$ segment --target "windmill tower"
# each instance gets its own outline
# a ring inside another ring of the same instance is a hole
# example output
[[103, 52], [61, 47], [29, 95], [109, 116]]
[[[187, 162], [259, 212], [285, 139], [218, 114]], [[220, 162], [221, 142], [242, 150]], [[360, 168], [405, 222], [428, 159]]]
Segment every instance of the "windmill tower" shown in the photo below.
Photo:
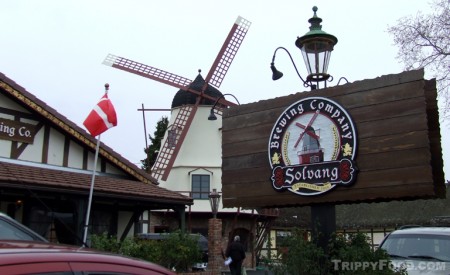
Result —
[[193, 207], [199, 211], [210, 211], [208, 196], [213, 187], [221, 191], [221, 131], [221, 120], [211, 121], [207, 120], [211, 108], [217, 100], [219, 108], [225, 108], [236, 104], [225, 99], [222, 93], [218, 90], [251, 24], [248, 20], [238, 16], [225, 40], [205, 79], [199, 73], [194, 81], [184, 77], [134, 61], [121, 57], [109, 54], [104, 61], [103, 64], [160, 82], [180, 89], [173, 98], [171, 109], [171, 116], [168, 127], [156, 160], [151, 170], [152, 176], [161, 182], [161, 186], [174, 191], [178, 191], [194, 198], [195, 202]]
[[[103, 64], [148, 78], [149, 78], [180, 89], [177, 95], [181, 92], [184, 95], [179, 95], [176, 103], [176, 107], [180, 107], [177, 112], [172, 111], [172, 118], [175, 114], [175, 119], [169, 122], [169, 126], [170, 138], [166, 138], [161, 148], [155, 163], [151, 170], [152, 176], [158, 180], [166, 181], [171, 171], [185, 138], [188, 133], [193, 120], [200, 105], [213, 105], [217, 99], [223, 107], [236, 105], [236, 103], [230, 102], [220, 97], [223, 95], [217, 90], [212, 89], [219, 88], [241, 44], [251, 24], [250, 22], [239, 16], [233, 25], [223, 45], [204, 80], [199, 74], [194, 82], [187, 78], [180, 76], [137, 62], [124, 58], [109, 54], [104, 61]], [[186, 103], [181, 100], [182, 96], [186, 98]]]
[[[250, 22], [239, 16], [232, 27], [209, 71], [204, 79], [200, 73], [193, 81], [184, 77], [118, 56], [108, 55], [103, 64], [145, 77], [180, 89], [174, 96], [171, 107], [171, 118], [155, 163], [151, 170], [152, 176], [161, 182], [162, 187], [191, 196], [194, 200], [194, 205], [189, 209], [188, 226], [192, 232], [203, 233], [201, 223], [212, 217], [208, 196], [213, 189], [221, 190], [222, 140], [222, 120], [208, 121], [208, 116], [213, 105], [217, 102], [218, 109], [230, 107], [237, 104], [225, 99], [223, 94], [218, 90], [250, 26]], [[257, 230], [254, 210], [224, 209], [219, 208], [229, 232], [240, 226], [249, 228], [248, 232], [253, 232]], [[238, 225], [238, 216], [240, 220], [248, 212], [247, 225]], [[252, 236], [263, 236], [259, 233], [252, 233]], [[253, 243], [254, 239], [249, 239], [249, 244]], [[161, 228], [166, 222], [161, 221]]]

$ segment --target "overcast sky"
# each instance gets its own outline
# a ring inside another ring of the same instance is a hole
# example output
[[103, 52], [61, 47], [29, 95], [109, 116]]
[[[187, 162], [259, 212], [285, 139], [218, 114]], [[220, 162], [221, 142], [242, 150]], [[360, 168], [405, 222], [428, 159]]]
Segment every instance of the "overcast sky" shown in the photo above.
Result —
[[[168, 0], [160, 1], [138, 0], [68, 0], [64, 1], [58, 0], [0, 0], [0, 30], [1, 36], [0, 71], [77, 124], [84, 128], [83, 121], [104, 92], [104, 83], [110, 83], [109, 96], [116, 108], [119, 124], [102, 135], [101, 140], [132, 162], [138, 164], [144, 157], [145, 138], [142, 113], [136, 110], [144, 104], [144, 108], [169, 108], [177, 89], [161, 83], [103, 65], [102, 62], [108, 53], [128, 58], [191, 79], [196, 77], [198, 69], [206, 76], [230, 29], [239, 15], [252, 22], [251, 26], [220, 88], [222, 93], [232, 93], [243, 104], [308, 90], [303, 87], [287, 55], [280, 50], [277, 54], [276, 65], [284, 74], [283, 78], [275, 82], [271, 80], [270, 64], [274, 50], [280, 46], [286, 47], [291, 53], [301, 74], [305, 77], [306, 73], [299, 49], [294, 44], [297, 37], [305, 34], [309, 29], [308, 19], [313, 15], [312, 8], [315, 4], [318, 8], [318, 16], [322, 18], [323, 30], [336, 36], [339, 40], [331, 56], [329, 72], [336, 80], [328, 85], [335, 86], [339, 77], [346, 77], [350, 82], [403, 72], [403, 66], [395, 58], [398, 49], [393, 46], [393, 38], [387, 32], [387, 27], [395, 24], [400, 17], [414, 15], [419, 11], [430, 12], [428, 1], [394, 0], [363, 1], [359, 0], [277, 1], [262, 0], [254, 1]], [[148, 133], [153, 134], [157, 120], [168, 112], [147, 112], [146, 117]], [[443, 142], [444, 155], [450, 155], [450, 144]], [[446, 137], [449, 126], [441, 123], [442, 135]], [[450, 166], [450, 158], [443, 156], [446, 167]], [[450, 173], [449, 168], [445, 168], [447, 177]], [[426, 78], [432, 78], [426, 71]]]

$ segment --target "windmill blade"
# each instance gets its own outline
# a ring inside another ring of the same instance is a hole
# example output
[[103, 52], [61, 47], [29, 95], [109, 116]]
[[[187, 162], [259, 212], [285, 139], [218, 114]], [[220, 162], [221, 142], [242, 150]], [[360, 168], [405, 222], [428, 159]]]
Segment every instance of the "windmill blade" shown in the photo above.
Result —
[[[109, 53], [103, 62], [104, 66], [105, 65], [122, 70], [163, 83], [167, 84], [174, 87], [185, 90], [208, 99], [212, 100], [216, 100], [216, 98], [203, 93], [199, 91], [194, 90], [188, 87], [192, 80], [158, 69], [154, 67], [150, 66], [125, 58], [117, 56], [110, 54]], [[238, 105], [223, 98], [218, 101], [223, 105], [230, 106]]]
[[155, 179], [160, 180], [166, 181], [171, 171], [176, 158], [180, 150], [195, 115], [201, 98], [198, 98], [196, 104], [192, 105], [184, 105], [180, 108], [173, 124], [167, 129], [168, 133], [166, 138], [163, 144], [160, 149], [158, 156], [151, 170], [152, 171], [152, 175]]
[[208, 74], [205, 79], [205, 82], [219, 88], [234, 58], [251, 24], [251, 22], [245, 19], [240, 16], [238, 16], [229, 33], [223, 45], [210, 69]]
[[134, 61], [121, 57], [110, 54], [109, 53], [103, 62], [103, 64], [109, 66], [148, 78], [177, 88], [184, 89], [192, 82], [192, 80], [158, 69], [154, 67], [150, 66]]

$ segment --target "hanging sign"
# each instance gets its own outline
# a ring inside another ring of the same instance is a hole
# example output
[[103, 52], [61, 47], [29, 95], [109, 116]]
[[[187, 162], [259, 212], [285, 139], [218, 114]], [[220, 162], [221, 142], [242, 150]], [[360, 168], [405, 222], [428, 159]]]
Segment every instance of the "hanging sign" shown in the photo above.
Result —
[[15, 141], [27, 143], [33, 143], [34, 138], [36, 133], [36, 126], [31, 124], [21, 122], [7, 119], [0, 118], [0, 139], [3, 139]]
[[272, 129], [268, 146], [269, 159], [272, 172], [270, 180], [274, 189], [278, 191], [290, 191], [296, 194], [306, 196], [312, 196], [325, 193], [338, 186], [350, 186], [355, 182], [358, 169], [355, 162], [357, 147], [357, 135], [355, 127], [351, 118], [344, 108], [332, 100], [322, 97], [309, 97], [298, 101], [288, 107], [279, 117]]

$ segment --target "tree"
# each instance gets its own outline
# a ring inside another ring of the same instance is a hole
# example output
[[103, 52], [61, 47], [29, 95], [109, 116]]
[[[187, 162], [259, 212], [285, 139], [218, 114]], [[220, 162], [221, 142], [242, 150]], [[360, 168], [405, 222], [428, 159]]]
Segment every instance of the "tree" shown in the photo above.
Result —
[[144, 148], [144, 152], [146, 153], [146, 159], [142, 160], [141, 161], [142, 164], [141, 168], [149, 172], [151, 168], [154, 164], [156, 160], [157, 156], [158, 153], [161, 146], [161, 142], [167, 129], [169, 121], [168, 122], [168, 117], [164, 116], [157, 122], [155, 133], [154, 131], [153, 138], [150, 134], [148, 139], [152, 142], [151, 143], [147, 148]]
[[420, 11], [414, 16], [409, 16], [401, 18], [397, 21], [397, 25], [388, 27], [388, 31], [394, 38], [394, 44], [399, 47], [397, 59], [402, 61], [406, 70], [421, 68], [427, 68], [437, 80], [438, 95], [444, 99], [444, 119], [450, 118], [449, 112], [450, 112], [450, 13], [450, 0], [434, 0], [430, 3], [433, 13], [424, 15]]

